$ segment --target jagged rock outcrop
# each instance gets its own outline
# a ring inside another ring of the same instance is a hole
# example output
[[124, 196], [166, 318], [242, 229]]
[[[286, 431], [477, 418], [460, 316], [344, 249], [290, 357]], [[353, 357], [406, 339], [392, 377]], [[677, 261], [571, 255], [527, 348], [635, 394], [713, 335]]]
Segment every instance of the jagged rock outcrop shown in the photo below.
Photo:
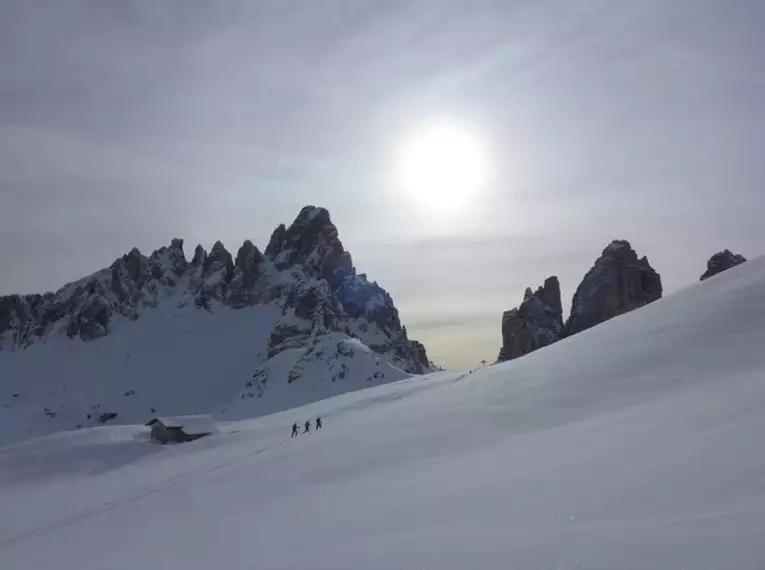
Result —
[[11, 295], [0, 298], [0, 339], [9, 336], [11, 343], [23, 346], [27, 345], [27, 339], [39, 334], [45, 327], [40, 325], [41, 318], [38, 310], [43, 302], [44, 296], [38, 295]]
[[207, 259], [207, 253], [201, 244], [198, 244], [195, 249], [191, 263], [191, 266], [195, 268], [201, 268], [205, 266]]
[[279, 224], [273, 232], [265, 251], [265, 255], [271, 258], [273, 258], [280, 252], [286, 237], [286, 226], [283, 224]]
[[268, 348], [269, 357], [289, 348], [294, 348], [331, 332], [338, 332], [360, 340], [374, 351], [389, 358], [392, 364], [408, 372], [421, 373], [431, 368], [424, 347], [419, 343], [409, 340], [390, 296], [379, 285], [356, 273], [350, 254], [345, 249], [326, 209], [307, 205], [288, 228], [281, 224], [274, 232], [263, 255], [249, 239], [239, 248], [235, 260], [221, 242], [215, 242], [209, 253], [199, 244], [190, 262], [186, 260], [181, 239], [173, 239], [169, 246], [161, 247], [146, 258], [137, 248], [119, 258], [109, 267], [64, 287], [55, 294], [0, 297], [0, 349], [18, 349], [58, 335], [92, 341], [110, 334], [117, 320], [137, 320], [144, 311], [166, 302], [181, 308], [193, 299], [193, 306], [213, 312], [220, 308], [241, 309], [263, 303], [278, 303], [283, 320], [274, 324]]
[[643, 306], [661, 298], [663, 291], [660, 275], [652, 268], [646, 257], [639, 258], [628, 242], [624, 240], [612, 241], [585, 276], [573, 298], [571, 314], [566, 324], [566, 335], [572, 335], [592, 327], [611, 318]]
[[700, 280], [703, 281], [711, 277], [738, 265], [748, 262], [744, 255], [736, 254], [727, 249], [726, 249], [713, 255], [709, 260], [707, 264], [707, 270], [701, 275]]
[[[154, 252], [150, 257], [150, 261], [152, 265], [152, 274], [154, 278], [159, 278], [163, 273], [162, 268], [168, 268], [176, 278], [184, 274], [188, 264], [186, 260], [183, 248], [184, 240], [179, 238], [173, 238], [169, 247], [162, 247]], [[174, 284], [172, 277], [166, 276], [170, 285]]]
[[373, 351], [390, 356], [394, 364], [409, 372], [422, 373], [431, 367], [422, 344], [409, 340], [390, 295], [375, 282], [369, 282], [365, 274], [357, 274], [350, 255], [344, 248], [338, 236], [338, 232], [325, 209], [308, 206], [303, 209], [290, 227], [279, 226], [274, 232], [266, 250], [266, 256], [278, 270], [290, 268], [290, 276], [283, 288], [284, 307], [302, 320], [301, 324], [282, 327], [272, 339], [270, 351], [274, 353], [305, 340], [309, 336], [340, 330], [353, 337], [362, 339]]
[[113, 311], [111, 306], [102, 295], [93, 295], [74, 312], [71, 316], [66, 331], [67, 336], [71, 338], [75, 336], [79, 336], [84, 340], [91, 340], [103, 337], [110, 332], [108, 326]]
[[264, 260], [263, 256], [256, 246], [250, 240], [246, 240], [238, 251], [233, 270], [233, 275], [229, 287], [229, 295], [228, 299], [231, 306], [235, 308], [240, 308], [257, 303], [257, 297], [254, 293], [254, 287], [260, 274], [261, 266]]
[[309, 276], [325, 279], [334, 290], [340, 285], [345, 277], [355, 275], [350, 255], [344, 248], [339, 238], [337, 229], [331, 221], [327, 209], [310, 206], [305, 206], [291, 226], [285, 230], [281, 225], [274, 231], [266, 251], [273, 261], [277, 268], [281, 269], [299, 264], [303, 266]]
[[213, 246], [204, 264], [205, 277], [215, 274], [219, 274], [222, 281], [226, 281], [230, 280], [234, 264], [231, 254], [228, 252], [222, 242], [217, 241]]
[[505, 312], [502, 319], [502, 339], [503, 343], [498, 358], [498, 362], [514, 359], [551, 344], [561, 339], [564, 329], [561, 298], [560, 285], [557, 277], [553, 276], [547, 279], [542, 287], [533, 292], [530, 288], [526, 289], [524, 299], [520, 306]]
[[228, 285], [232, 278], [233, 274], [233, 260], [231, 255], [219, 240], [213, 246], [209, 254], [202, 265], [200, 289], [199, 287], [196, 298], [198, 305], [206, 305], [210, 299], [225, 300], [228, 292]]

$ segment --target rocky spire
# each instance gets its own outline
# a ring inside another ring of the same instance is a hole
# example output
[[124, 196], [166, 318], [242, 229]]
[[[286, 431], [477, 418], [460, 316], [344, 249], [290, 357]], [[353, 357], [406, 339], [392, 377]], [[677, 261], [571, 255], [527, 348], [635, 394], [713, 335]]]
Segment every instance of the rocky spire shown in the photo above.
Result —
[[280, 253], [285, 241], [287, 231], [284, 224], [279, 224], [273, 232], [265, 251], [265, 255], [273, 259]]
[[331, 221], [328, 211], [321, 207], [307, 206], [302, 209], [293, 223], [285, 230], [283, 225], [276, 228], [265, 252], [274, 260], [277, 267], [281, 269], [298, 264], [302, 265], [314, 275], [327, 280], [334, 291], [346, 276], [355, 274], [350, 254], [345, 251], [339, 238], [337, 229]]
[[193, 257], [191, 263], [192, 267], [201, 267], [205, 265], [207, 260], [207, 253], [200, 243], [199, 245], [196, 246]]
[[503, 343], [498, 358], [498, 362], [517, 358], [538, 349], [558, 341], [562, 337], [564, 328], [562, 316], [562, 309], [560, 285], [557, 277], [553, 276], [545, 281], [543, 286], [539, 288], [534, 292], [528, 287], [525, 292], [524, 299], [520, 306], [505, 312], [502, 319], [502, 335]]
[[[152, 278], [149, 259], [142, 255], [137, 248], [133, 248], [130, 252], [117, 259], [110, 267], [110, 277], [109, 286], [112, 292], [120, 302], [124, 302], [135, 296], [137, 291], [141, 290], [146, 282]], [[83, 288], [90, 292], [97, 280], [91, 277], [89, 284]]]
[[748, 262], [747, 259], [742, 255], [732, 253], [730, 250], [726, 249], [713, 255], [709, 260], [707, 264], [707, 269], [700, 279], [702, 281], [738, 265]]
[[122, 257], [122, 263], [126, 270], [127, 274], [132, 281], [137, 281], [141, 278], [144, 267], [144, 262], [145, 258], [137, 248], [133, 248], [130, 252]]
[[164, 246], [153, 252], [149, 259], [151, 277], [168, 285], [174, 285], [178, 278], [184, 274], [188, 265], [183, 249], [183, 240], [179, 238], [173, 238], [171, 242], [170, 246]]
[[213, 273], [221, 273], [226, 281], [230, 278], [231, 273], [233, 270], [233, 260], [231, 255], [227, 250], [221, 241], [216, 241], [211, 250], [204, 264], [204, 272], [206, 276]]
[[258, 249], [250, 240], [246, 240], [238, 251], [233, 270], [233, 276], [229, 288], [229, 302], [232, 307], [239, 308], [246, 306], [253, 303], [254, 298], [252, 289], [260, 273], [260, 267], [263, 261], [263, 256]]
[[585, 276], [573, 298], [571, 314], [566, 326], [566, 333], [570, 335], [580, 332], [616, 316], [645, 305], [661, 298], [663, 290], [660, 276], [651, 266], [646, 257], [639, 258], [628, 242], [624, 240], [612, 241]]
[[258, 272], [260, 265], [263, 260], [263, 256], [256, 246], [249, 240], [245, 240], [237, 253], [234, 270], [236, 275], [242, 275], [245, 282], [251, 284]]
[[201, 246], [197, 246], [191, 265], [192, 271], [189, 281], [189, 286], [195, 295], [195, 303], [200, 307], [209, 308], [208, 300], [213, 299], [225, 301], [227, 294], [228, 286], [233, 274], [233, 261], [231, 255], [220, 241], [216, 241], [208, 256]]

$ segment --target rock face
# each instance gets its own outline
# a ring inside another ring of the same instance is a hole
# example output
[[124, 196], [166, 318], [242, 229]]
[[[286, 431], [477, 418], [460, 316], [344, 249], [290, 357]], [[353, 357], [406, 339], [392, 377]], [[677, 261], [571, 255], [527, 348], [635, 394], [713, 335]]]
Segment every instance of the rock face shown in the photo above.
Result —
[[338, 231], [332, 223], [327, 209], [305, 206], [291, 226], [285, 230], [283, 226], [279, 226], [274, 232], [266, 249], [266, 253], [278, 268], [282, 269], [301, 264], [309, 276], [326, 280], [333, 290], [337, 288], [347, 276], [355, 275], [350, 254], [346, 252], [338, 236]]
[[350, 256], [339, 239], [337, 229], [332, 223], [326, 209], [309, 206], [302, 209], [290, 228], [279, 226], [275, 231], [266, 249], [266, 257], [277, 269], [289, 272], [291, 278], [279, 286], [286, 305], [301, 321], [279, 328], [271, 342], [271, 354], [304, 342], [307, 337], [341, 330], [352, 337], [362, 339], [373, 351], [389, 356], [394, 364], [409, 372], [422, 373], [430, 368], [423, 345], [409, 340], [390, 295], [375, 282], [369, 282], [365, 274], [357, 274]]
[[661, 298], [663, 290], [660, 276], [651, 266], [646, 257], [639, 258], [628, 242], [623, 240], [611, 242], [585, 276], [573, 298], [571, 314], [566, 325], [566, 335], [572, 335], [592, 327], [609, 319], [643, 306]]
[[560, 340], [564, 330], [560, 287], [558, 278], [553, 276], [547, 279], [542, 287], [533, 292], [530, 288], [526, 289], [524, 299], [520, 306], [504, 313], [502, 320], [502, 337], [503, 343], [498, 358], [498, 362], [514, 359]]
[[326, 209], [307, 205], [288, 228], [281, 224], [274, 232], [264, 254], [249, 240], [243, 243], [234, 259], [221, 242], [216, 242], [208, 254], [201, 245], [196, 247], [191, 261], [187, 262], [183, 250], [183, 240], [177, 239], [146, 257], [137, 248], [118, 259], [109, 267], [62, 288], [57, 292], [43, 295], [15, 295], [0, 297], [0, 350], [20, 349], [61, 336], [90, 342], [108, 335], [118, 323], [132, 321], [158, 305], [179, 306], [187, 304], [184, 294], [200, 309], [213, 312], [273, 303], [280, 307], [282, 319], [273, 326], [267, 357], [273, 357], [288, 348], [303, 347], [330, 333], [341, 333], [358, 340], [405, 372], [422, 373], [431, 369], [424, 347], [419, 343], [409, 340], [390, 295], [375, 282], [356, 272], [350, 255], [344, 248]]
[[651, 266], [646, 257], [639, 258], [628, 241], [618, 240], [609, 244], [586, 275], [574, 294], [569, 320], [563, 325], [560, 286], [557, 277], [550, 277], [535, 293], [528, 288], [520, 307], [504, 312], [502, 321], [502, 345], [497, 362], [514, 359], [587, 329], [607, 320], [662, 298], [661, 276]]
[[707, 269], [700, 279], [702, 281], [738, 265], [745, 263], [747, 261], [745, 257], [739, 254], [733, 254], [730, 250], [726, 249], [721, 252], [714, 254], [709, 260], [707, 264]]
[[252, 304], [254, 300], [251, 295], [254, 286], [260, 274], [262, 264], [264, 259], [261, 253], [258, 249], [250, 240], [246, 240], [240, 248], [237, 255], [233, 270], [233, 275], [229, 287], [229, 301], [232, 307], [239, 308]]

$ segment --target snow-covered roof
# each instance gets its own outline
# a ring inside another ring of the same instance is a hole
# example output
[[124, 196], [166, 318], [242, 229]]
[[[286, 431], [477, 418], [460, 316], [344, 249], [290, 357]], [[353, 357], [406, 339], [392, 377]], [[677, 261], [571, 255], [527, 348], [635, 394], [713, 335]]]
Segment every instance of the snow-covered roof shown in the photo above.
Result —
[[180, 429], [188, 435], [193, 435], [218, 433], [217, 425], [213, 417], [209, 415], [187, 415], [189, 416], [160, 417], [156, 417], [146, 423], [147, 427], [156, 423], [160, 423], [168, 428], [175, 428]]

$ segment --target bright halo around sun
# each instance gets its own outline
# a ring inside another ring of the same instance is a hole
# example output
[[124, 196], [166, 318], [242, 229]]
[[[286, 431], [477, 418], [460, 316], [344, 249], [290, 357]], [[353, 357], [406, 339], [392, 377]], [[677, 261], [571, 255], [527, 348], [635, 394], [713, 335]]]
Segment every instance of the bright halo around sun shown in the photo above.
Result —
[[448, 213], [463, 209], [478, 197], [488, 181], [488, 167], [486, 154], [477, 137], [467, 129], [452, 123], [443, 122], [430, 125], [414, 135], [404, 143], [400, 151], [398, 169], [398, 184], [408, 199], [430, 212]]

